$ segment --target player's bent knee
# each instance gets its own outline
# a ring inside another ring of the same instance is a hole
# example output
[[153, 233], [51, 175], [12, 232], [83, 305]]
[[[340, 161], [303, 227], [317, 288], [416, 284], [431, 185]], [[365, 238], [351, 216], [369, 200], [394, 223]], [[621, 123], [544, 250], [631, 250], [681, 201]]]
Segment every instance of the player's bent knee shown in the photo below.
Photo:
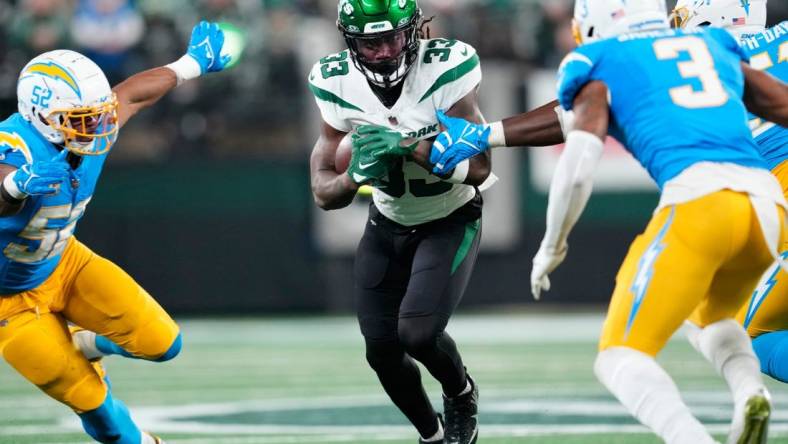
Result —
[[709, 360], [716, 366], [723, 366], [723, 363], [731, 353], [748, 353], [751, 348], [749, 337], [741, 325], [733, 319], [728, 318], [713, 323], [706, 326], [698, 332], [697, 341], [697, 349]]
[[136, 333], [128, 347], [124, 346], [134, 357], [156, 362], [162, 362], [172, 359], [178, 355], [182, 347], [182, 336], [176, 324], [173, 321], [172, 324], [165, 323], [149, 324], [142, 334]]
[[180, 352], [182, 348], [182, 334], [179, 332], [177, 336], [166, 352], [158, 358], [154, 360], [157, 362], [163, 362], [168, 361], [176, 357]]
[[788, 382], [788, 331], [775, 331], [777, 332], [768, 333], [761, 335], [752, 340], [752, 344], [755, 352], [760, 362], [762, 372], [781, 382]]
[[4, 349], [4, 357], [18, 372], [52, 398], [76, 410], [87, 410], [96, 408], [104, 399], [106, 389], [101, 379], [90, 364], [80, 355], [63, 348], [59, 342], [52, 340], [48, 334], [29, 334], [13, 339], [7, 343]]
[[366, 340], [366, 359], [371, 368], [377, 372], [384, 371], [395, 366], [402, 361], [404, 353], [399, 343], [395, 341], [384, 341]]
[[619, 377], [621, 371], [630, 368], [636, 368], [642, 359], [650, 359], [649, 355], [628, 347], [610, 347], [599, 352], [594, 363], [594, 372], [598, 380], [607, 387], [610, 387]]
[[107, 396], [108, 390], [100, 375], [92, 373], [87, 375], [80, 381], [66, 389], [63, 396], [62, 402], [78, 412], [84, 412], [94, 410], [100, 406]]
[[408, 352], [409, 354], [414, 355], [424, 350], [431, 350], [436, 346], [439, 336], [442, 332], [438, 331], [428, 323], [420, 322], [409, 319], [400, 319], [398, 330], [399, 341]]

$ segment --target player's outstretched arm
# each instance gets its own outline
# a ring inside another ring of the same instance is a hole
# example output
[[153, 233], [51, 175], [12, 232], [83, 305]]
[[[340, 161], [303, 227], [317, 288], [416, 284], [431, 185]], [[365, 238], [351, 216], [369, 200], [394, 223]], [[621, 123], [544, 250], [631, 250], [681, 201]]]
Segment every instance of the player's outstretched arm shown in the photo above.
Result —
[[217, 72], [223, 70], [231, 60], [229, 55], [222, 56], [221, 52], [224, 42], [224, 34], [217, 24], [202, 21], [193, 28], [187, 52], [181, 59], [166, 66], [152, 69], [133, 75], [113, 88], [119, 102], [118, 115], [118, 124], [121, 128], [131, 117], [141, 110], [154, 104], [167, 93], [185, 80], [192, 79], [209, 72]]
[[743, 63], [742, 66], [745, 78], [744, 102], [748, 110], [761, 117], [784, 127], [788, 127], [788, 85], [765, 72], [756, 70]]
[[454, 168], [463, 160], [475, 156], [492, 148], [506, 146], [548, 146], [563, 143], [565, 131], [572, 124], [568, 121], [573, 118], [573, 113], [562, 110], [556, 100], [530, 111], [489, 124], [475, 124], [455, 119], [446, 119], [439, 115], [446, 130], [439, 136], [431, 151], [431, 161], [435, 166], [433, 173], [441, 174]]
[[[504, 137], [503, 146], [549, 146], [561, 144], [565, 141], [562, 126], [562, 119], [564, 114], [560, 108], [557, 99], [528, 112], [507, 118], [501, 121]], [[490, 125], [495, 126], [497, 122]]]
[[603, 151], [603, 141], [606, 135], [609, 121], [609, 110], [607, 100], [607, 88], [603, 82], [593, 81], [584, 86], [573, 101], [575, 116], [574, 129], [567, 135], [565, 148], [556, 167], [550, 187], [546, 221], [546, 231], [538, 252], [534, 258], [531, 276], [531, 287], [534, 298], [538, 300], [542, 291], [550, 290], [548, 275], [565, 259], [568, 247], [567, 239], [571, 230], [579, 218], [592, 192], [593, 175]]
[[337, 173], [335, 166], [336, 152], [340, 142], [347, 133], [337, 130], [326, 123], [322, 122], [320, 136], [311, 154], [310, 163], [311, 186], [314, 200], [319, 207], [325, 210], [332, 210], [347, 207], [353, 200], [360, 185], [356, 183], [345, 173]]

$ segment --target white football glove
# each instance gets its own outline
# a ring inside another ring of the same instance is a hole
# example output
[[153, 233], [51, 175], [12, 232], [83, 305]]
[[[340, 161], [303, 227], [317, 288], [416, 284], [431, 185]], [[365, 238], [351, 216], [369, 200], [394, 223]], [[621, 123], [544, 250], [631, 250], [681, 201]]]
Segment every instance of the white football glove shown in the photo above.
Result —
[[550, 288], [550, 281], [547, 275], [555, 270], [565, 259], [568, 249], [566, 244], [560, 252], [552, 248], [542, 246], [534, 257], [533, 261], [533, 265], [531, 273], [531, 289], [534, 299], [538, 301], [542, 291], [548, 291]]

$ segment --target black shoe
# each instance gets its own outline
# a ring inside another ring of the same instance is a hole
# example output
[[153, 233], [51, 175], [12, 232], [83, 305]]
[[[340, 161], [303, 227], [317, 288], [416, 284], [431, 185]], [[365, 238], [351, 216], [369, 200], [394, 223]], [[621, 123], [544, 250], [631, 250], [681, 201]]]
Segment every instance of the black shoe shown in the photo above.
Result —
[[477, 419], [478, 409], [478, 388], [476, 384], [470, 376], [466, 374], [467, 378], [473, 388], [469, 393], [450, 398], [443, 396], [444, 402], [444, 412], [446, 423], [444, 438], [445, 444], [475, 444], [478, 436], [478, 423]]
[[[420, 437], [419, 440], [419, 444], [444, 444], [445, 442], [443, 439], [438, 441], [426, 441]], [[438, 414], [437, 416], [442, 428], [443, 428], [444, 424], [444, 422], [443, 418], [441, 414]]]

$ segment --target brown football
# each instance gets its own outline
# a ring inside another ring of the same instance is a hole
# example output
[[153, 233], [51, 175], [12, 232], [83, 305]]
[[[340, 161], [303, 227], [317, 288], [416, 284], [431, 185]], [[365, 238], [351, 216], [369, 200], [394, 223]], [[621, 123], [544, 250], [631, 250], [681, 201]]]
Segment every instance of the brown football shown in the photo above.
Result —
[[335, 153], [335, 171], [338, 173], [344, 173], [347, 169], [351, 160], [352, 150], [352, 133], [348, 133], [340, 142]]

